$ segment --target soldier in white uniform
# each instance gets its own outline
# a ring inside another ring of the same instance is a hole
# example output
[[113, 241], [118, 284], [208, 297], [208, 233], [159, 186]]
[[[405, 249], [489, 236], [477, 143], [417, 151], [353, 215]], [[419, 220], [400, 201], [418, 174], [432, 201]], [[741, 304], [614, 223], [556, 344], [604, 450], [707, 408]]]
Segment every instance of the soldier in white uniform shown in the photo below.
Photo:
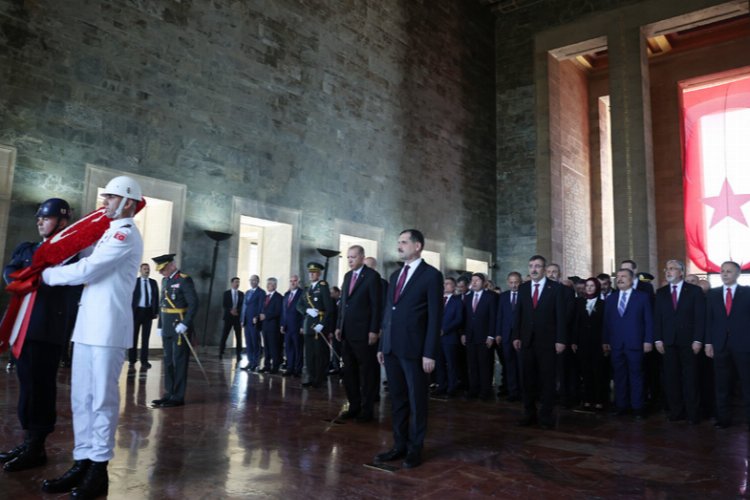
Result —
[[133, 316], [131, 307], [132, 291], [143, 252], [142, 238], [133, 220], [137, 203], [142, 197], [141, 187], [132, 178], [121, 176], [111, 180], [105, 188], [103, 198], [107, 217], [112, 219], [109, 228], [93, 248], [93, 252], [73, 264], [45, 269], [42, 275], [43, 282], [51, 286], [85, 284], [72, 339], [75, 344], [72, 369], [71, 400], [75, 443], [73, 453], [75, 465], [60, 477], [44, 481], [43, 490], [50, 493], [71, 492], [71, 498], [94, 498], [108, 493], [107, 463], [114, 455], [115, 434], [119, 413], [120, 394], [118, 383], [127, 351], [132, 345]]

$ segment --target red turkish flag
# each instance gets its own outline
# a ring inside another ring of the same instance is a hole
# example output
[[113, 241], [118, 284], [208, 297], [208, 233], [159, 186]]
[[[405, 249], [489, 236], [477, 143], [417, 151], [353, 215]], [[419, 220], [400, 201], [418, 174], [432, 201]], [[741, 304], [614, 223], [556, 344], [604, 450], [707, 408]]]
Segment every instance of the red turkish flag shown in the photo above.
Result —
[[750, 268], [750, 77], [729, 79], [723, 83], [685, 88], [682, 93], [684, 152], [684, 173], [683, 180], [686, 241], [688, 256], [702, 271], [719, 272], [722, 261], [735, 260], [745, 269]]
[[[97, 242], [109, 227], [111, 220], [105, 214], [105, 208], [103, 207], [90, 213], [44, 241], [34, 253], [31, 265], [9, 275], [14, 280], [5, 289], [13, 295], [0, 324], [0, 354], [13, 344], [13, 355], [19, 357], [32, 311], [37, 289], [40, 283], [42, 271], [48, 267], [60, 264]], [[136, 213], [146, 206], [143, 198], [137, 205]]]

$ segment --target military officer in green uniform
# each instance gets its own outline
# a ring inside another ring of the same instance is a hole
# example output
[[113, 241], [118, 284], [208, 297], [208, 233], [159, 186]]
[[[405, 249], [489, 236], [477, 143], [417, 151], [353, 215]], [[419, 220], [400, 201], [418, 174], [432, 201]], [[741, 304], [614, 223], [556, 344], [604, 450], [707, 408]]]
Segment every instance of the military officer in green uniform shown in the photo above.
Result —
[[184, 402], [187, 379], [187, 371], [190, 349], [183, 335], [190, 335], [199, 303], [192, 278], [186, 274], [179, 271], [174, 261], [175, 254], [165, 254], [152, 259], [156, 264], [155, 268], [163, 277], [160, 296], [160, 311], [158, 327], [163, 340], [164, 354], [164, 384], [165, 392], [163, 397], [152, 401], [153, 405], [160, 408], [182, 406]]
[[328, 345], [324, 336], [332, 332], [330, 321], [331, 315], [335, 306], [332, 302], [328, 285], [326, 281], [320, 279], [324, 266], [316, 262], [310, 262], [307, 267], [310, 282], [309, 286], [305, 288], [304, 292], [297, 305], [297, 310], [306, 317], [303, 326], [304, 338], [304, 354], [307, 373], [307, 380], [302, 387], [320, 387], [324, 382], [330, 355]]

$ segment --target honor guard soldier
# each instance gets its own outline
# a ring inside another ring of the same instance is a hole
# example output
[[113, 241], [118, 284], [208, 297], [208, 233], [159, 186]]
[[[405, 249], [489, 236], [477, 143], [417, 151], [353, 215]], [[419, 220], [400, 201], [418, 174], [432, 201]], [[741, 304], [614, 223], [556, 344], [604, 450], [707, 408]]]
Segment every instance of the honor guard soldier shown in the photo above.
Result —
[[303, 328], [304, 334], [304, 348], [305, 364], [307, 368], [307, 380], [302, 387], [320, 387], [325, 379], [330, 354], [329, 348], [325, 335], [332, 332], [330, 317], [334, 307], [327, 282], [319, 278], [325, 266], [316, 262], [312, 262], [307, 265], [310, 284], [305, 290], [297, 305], [298, 312], [306, 315]]
[[152, 401], [155, 407], [174, 407], [183, 405], [186, 388], [188, 363], [190, 352], [188, 344], [184, 337], [192, 332], [192, 327], [199, 304], [193, 281], [191, 277], [179, 271], [174, 261], [175, 254], [166, 254], [152, 259], [156, 264], [155, 268], [163, 277], [161, 289], [160, 314], [158, 327], [163, 338], [164, 356], [164, 386], [165, 392], [163, 397]]
[[73, 466], [60, 477], [43, 481], [42, 490], [48, 493], [71, 492], [71, 498], [86, 499], [106, 495], [108, 490], [108, 461], [114, 457], [115, 436], [120, 410], [120, 394], [119, 381], [127, 351], [132, 345], [133, 318], [131, 304], [134, 281], [143, 252], [143, 242], [133, 218], [143, 198], [141, 188], [135, 180], [126, 176], [118, 176], [109, 181], [103, 190], [102, 199], [105, 216], [110, 220], [109, 227], [94, 246], [90, 254], [71, 264], [46, 268], [42, 273], [43, 282], [51, 286], [85, 284], [80, 301], [72, 339], [75, 344], [71, 377], [71, 403], [74, 435]]
[[[56, 419], [56, 388], [58, 366], [76, 317], [81, 287], [52, 287], [42, 284], [37, 291], [26, 334], [17, 363], [19, 384], [19, 395], [17, 412], [25, 437], [24, 442], [12, 450], [0, 453], [0, 463], [4, 464], [3, 469], [9, 472], [20, 471], [45, 464], [47, 460], [44, 444], [47, 436], [53, 431]], [[68, 225], [71, 209], [65, 200], [53, 198], [42, 203], [36, 213], [36, 224], [40, 236], [46, 240]], [[17, 246], [2, 273], [7, 284], [11, 282], [10, 274], [30, 265], [35, 252], [41, 242], [24, 242]]]

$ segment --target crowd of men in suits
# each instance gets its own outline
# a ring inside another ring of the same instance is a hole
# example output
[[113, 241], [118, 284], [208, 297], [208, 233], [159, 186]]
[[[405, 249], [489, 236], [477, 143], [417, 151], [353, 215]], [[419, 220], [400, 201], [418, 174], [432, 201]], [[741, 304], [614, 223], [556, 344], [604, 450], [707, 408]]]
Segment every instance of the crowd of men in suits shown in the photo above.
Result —
[[[670, 422], [684, 420], [693, 425], [712, 416], [718, 429], [731, 424], [730, 402], [734, 383], [740, 381], [749, 425], [750, 419], [750, 341], [737, 332], [750, 314], [750, 293], [736, 283], [741, 268], [733, 261], [722, 264], [723, 287], [708, 290], [707, 283], [686, 275], [684, 263], [670, 259], [663, 273], [667, 284], [655, 291], [649, 275], [639, 274], [635, 261], [624, 260], [613, 279], [608, 273], [589, 278], [561, 279], [559, 266], [538, 255], [531, 257], [525, 279], [520, 272], [509, 272], [503, 293], [480, 273], [444, 278], [439, 341], [430, 356], [436, 363], [430, 377], [431, 397], [445, 399], [460, 397], [494, 400], [495, 366], [502, 369], [497, 397], [505, 396], [508, 402], [522, 401], [523, 413], [519, 425], [552, 428], [555, 424], [554, 408], [557, 404], [586, 411], [608, 411], [616, 415], [632, 415], [636, 420], [665, 409]], [[348, 272], [332, 296], [314, 298], [327, 313], [318, 334], [322, 350], [305, 386], [320, 386], [325, 375], [320, 359], [330, 360], [329, 373], [341, 371], [349, 405], [342, 418], [365, 422], [372, 421], [381, 386], [377, 356], [387, 304], [389, 283], [375, 270], [377, 263], [358, 245], [347, 249]], [[221, 356], [230, 331], [234, 329], [239, 367], [243, 326], [248, 360], [245, 369], [302, 377], [305, 325], [310, 308], [298, 276], [291, 276], [289, 289], [282, 297], [273, 278], [267, 280], [267, 291], [259, 287], [259, 277], [252, 276], [247, 292], [238, 291], [239, 278], [232, 278], [232, 288], [224, 294], [225, 324], [220, 351]], [[319, 283], [320, 265], [311, 263], [311, 283]]]

